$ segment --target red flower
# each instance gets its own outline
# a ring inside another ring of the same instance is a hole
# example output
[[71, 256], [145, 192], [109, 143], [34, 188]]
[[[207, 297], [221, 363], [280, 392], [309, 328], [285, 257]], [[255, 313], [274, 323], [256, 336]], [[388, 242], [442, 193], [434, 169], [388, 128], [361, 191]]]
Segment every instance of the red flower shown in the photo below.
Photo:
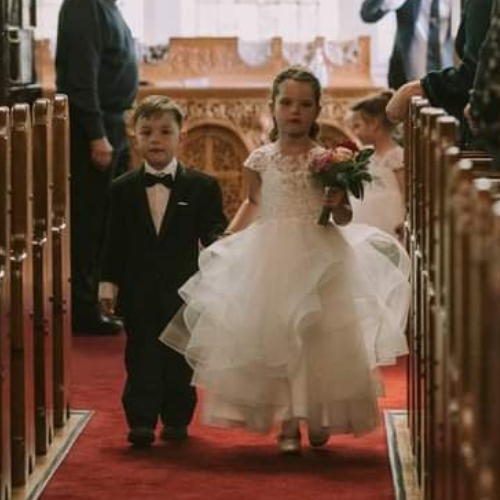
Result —
[[355, 153], [359, 152], [359, 148], [358, 147], [353, 141], [347, 140], [346, 140], [337, 145], [337, 147], [343, 147], [348, 149]]

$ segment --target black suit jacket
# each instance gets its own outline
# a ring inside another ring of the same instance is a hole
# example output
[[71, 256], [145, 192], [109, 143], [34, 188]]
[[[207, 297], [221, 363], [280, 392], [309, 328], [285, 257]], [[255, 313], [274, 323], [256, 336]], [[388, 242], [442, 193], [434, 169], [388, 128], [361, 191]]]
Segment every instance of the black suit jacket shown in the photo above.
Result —
[[134, 322], [137, 315], [150, 314], [152, 306], [156, 312], [161, 310], [162, 321], [168, 322], [183, 302], [177, 292], [183, 283], [197, 271], [200, 243], [207, 247], [223, 233], [227, 223], [223, 212], [221, 188], [215, 178], [179, 164], [160, 231], [158, 235], [150, 212], [144, 180], [144, 168], [127, 173], [112, 183], [110, 214], [103, 256], [101, 281], [112, 282], [118, 286], [118, 305], [126, 323]]

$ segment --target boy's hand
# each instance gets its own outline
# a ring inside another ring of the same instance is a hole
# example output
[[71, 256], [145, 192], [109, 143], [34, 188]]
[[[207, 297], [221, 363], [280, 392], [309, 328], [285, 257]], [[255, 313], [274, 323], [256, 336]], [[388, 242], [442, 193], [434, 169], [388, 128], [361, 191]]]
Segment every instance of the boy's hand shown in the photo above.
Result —
[[100, 302], [100, 306], [101, 314], [105, 315], [106, 316], [111, 316], [115, 314], [115, 303], [114, 299], [108, 298], [101, 298], [99, 302]]

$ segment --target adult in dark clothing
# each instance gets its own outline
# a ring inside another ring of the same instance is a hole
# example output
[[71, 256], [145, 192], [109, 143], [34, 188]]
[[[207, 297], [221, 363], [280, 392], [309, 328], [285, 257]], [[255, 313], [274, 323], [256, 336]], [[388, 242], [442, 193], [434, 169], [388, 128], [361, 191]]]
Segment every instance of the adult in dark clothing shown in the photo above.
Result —
[[113, 319], [100, 315], [97, 300], [97, 289], [99, 278], [99, 263], [111, 181], [120, 158], [126, 157], [127, 142], [124, 118], [124, 111], [132, 106], [138, 87], [138, 70], [133, 37], [114, 0], [64, 0], [59, 15], [56, 61], [57, 91], [68, 95], [70, 107], [71, 139], [71, 235], [73, 330], [81, 333], [102, 334], [117, 333], [121, 325]]
[[457, 35], [455, 47], [460, 63], [455, 67], [450, 67], [437, 72], [431, 72], [419, 81], [409, 82], [399, 89], [388, 104], [387, 110], [388, 118], [395, 122], [401, 121], [405, 118], [410, 100], [413, 95], [420, 95], [426, 97], [433, 106], [441, 107], [450, 114], [456, 117], [462, 123], [462, 145], [467, 146], [470, 139], [464, 116], [464, 109], [469, 99], [469, 93], [473, 86], [481, 47], [486, 38], [490, 23], [493, 0], [468, 0], [465, 5], [459, 29]]
[[495, 0], [491, 24], [487, 38], [481, 50], [474, 86], [470, 99], [470, 115], [477, 140], [478, 146], [487, 150], [493, 157], [496, 165], [500, 168], [500, 48], [500, 0]]
[[199, 245], [209, 245], [223, 234], [227, 223], [222, 208], [222, 194], [218, 183], [214, 178], [186, 167], [176, 160], [182, 122], [182, 114], [174, 102], [164, 96], [150, 96], [137, 106], [133, 119], [138, 149], [145, 161], [141, 169], [130, 172], [113, 181], [109, 224], [107, 233], [99, 294], [103, 310], [111, 314], [118, 303], [123, 316], [127, 339], [125, 357], [127, 377], [122, 400], [130, 430], [128, 439], [134, 446], [149, 446], [155, 439], [154, 431], [159, 417], [164, 425], [161, 437], [166, 440], [185, 440], [196, 402], [196, 392], [191, 383], [192, 372], [184, 357], [158, 341], [159, 335], [183, 304], [177, 290], [198, 270]]
[[420, 78], [428, 72], [452, 65], [453, 61], [453, 42], [451, 34], [451, 0], [364, 0], [361, 7], [360, 14], [362, 20], [368, 23], [375, 23], [391, 12], [396, 12], [397, 26], [393, 49], [389, 64], [388, 83], [391, 88], [397, 89], [407, 82]]

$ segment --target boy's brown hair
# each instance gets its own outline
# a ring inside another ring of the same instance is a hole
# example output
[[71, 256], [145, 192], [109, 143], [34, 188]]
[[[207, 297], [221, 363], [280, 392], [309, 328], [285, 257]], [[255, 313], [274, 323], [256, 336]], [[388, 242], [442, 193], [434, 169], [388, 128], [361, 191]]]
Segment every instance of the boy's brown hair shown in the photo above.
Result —
[[133, 126], [135, 127], [139, 118], [148, 118], [167, 113], [171, 113], [180, 128], [182, 127], [184, 116], [178, 104], [173, 100], [166, 96], [160, 95], [151, 95], [144, 98], [135, 108], [133, 114]]

